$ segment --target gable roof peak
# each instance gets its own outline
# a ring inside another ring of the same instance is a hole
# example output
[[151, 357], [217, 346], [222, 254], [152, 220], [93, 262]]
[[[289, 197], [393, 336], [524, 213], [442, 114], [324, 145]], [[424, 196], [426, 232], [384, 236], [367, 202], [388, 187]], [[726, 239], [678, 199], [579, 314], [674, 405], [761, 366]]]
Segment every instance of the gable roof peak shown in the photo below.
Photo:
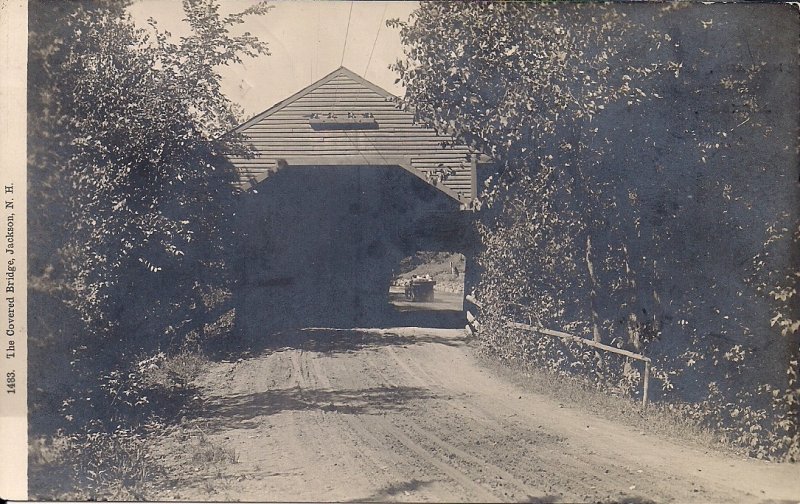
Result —
[[326, 75], [289, 97], [277, 103], [263, 112], [257, 114], [233, 130], [240, 131], [268, 116], [280, 110], [301, 98], [305, 96], [312, 91], [324, 85], [338, 76], [345, 76], [371, 90], [383, 96], [388, 99], [396, 99], [398, 97], [377, 85], [367, 80], [353, 71], [344, 66], [343, 65]]
[[359, 79], [364, 79], [356, 73], [345, 66], [341, 66], [335, 70], [334, 73], [344, 74], [345, 75]]
[[340, 66], [338, 69], [319, 80], [318, 82], [325, 81], [337, 76], [342, 75], [346, 76], [355, 81], [387, 97], [396, 98], [398, 97], [368, 80], [355, 72], [344, 66]]

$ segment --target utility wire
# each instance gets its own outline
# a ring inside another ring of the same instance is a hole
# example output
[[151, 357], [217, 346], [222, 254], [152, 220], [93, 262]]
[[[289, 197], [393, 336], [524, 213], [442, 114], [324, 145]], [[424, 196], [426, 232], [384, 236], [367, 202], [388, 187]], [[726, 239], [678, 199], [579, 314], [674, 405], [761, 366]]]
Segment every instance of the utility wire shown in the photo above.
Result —
[[345, 37], [341, 57], [340, 66], [343, 66], [343, 62], [345, 54], [348, 38], [352, 12], [353, 8], [353, 1], [351, 0], [350, 5], [347, 24]]
[[381, 29], [382, 28], [388, 5], [389, 4], [385, 2], [383, 11], [376, 34], [371, 51], [369, 55], [368, 61], [363, 74], [362, 73], [362, 77], [366, 77], [367, 72], [371, 63], [371, 61]]
[[311, 73], [310, 84], [314, 83], [314, 67], [319, 66], [318, 62], [319, 58], [318, 55], [318, 51], [320, 40], [320, 36], [319, 32], [320, 28], [320, 6], [316, 4], [316, 21], [315, 26], [316, 30], [314, 42], [314, 53], [313, 58], [311, 64]]

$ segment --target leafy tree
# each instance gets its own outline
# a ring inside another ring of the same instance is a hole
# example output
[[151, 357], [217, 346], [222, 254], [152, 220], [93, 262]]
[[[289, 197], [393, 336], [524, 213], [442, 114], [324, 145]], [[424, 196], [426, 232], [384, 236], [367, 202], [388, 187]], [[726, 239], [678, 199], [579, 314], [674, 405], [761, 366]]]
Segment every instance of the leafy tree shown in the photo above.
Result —
[[[240, 121], [240, 110], [221, 93], [219, 67], [268, 52], [266, 44], [237, 28], [248, 16], [265, 14], [269, 9], [262, 1], [240, 13], [222, 16], [216, 0], [184, 0], [183, 7], [191, 33], [177, 40], [150, 20], [150, 30], [139, 29], [125, 11], [129, 1], [95, 0], [88, 2], [36, 1], [30, 5], [28, 104], [29, 119], [28, 150], [30, 268], [29, 279], [31, 388], [31, 432], [56, 437], [55, 426], [64, 427], [65, 458], [58, 462], [73, 466], [80, 498], [144, 498], [138, 493], [118, 493], [132, 475], [138, 482], [159, 465], [144, 455], [142, 438], [175, 416], [190, 400], [189, 390], [151, 376], [155, 358], [140, 360], [154, 347], [183, 342], [211, 317], [210, 308], [231, 282], [229, 259], [235, 175], [224, 154], [248, 154], [243, 140], [227, 132]], [[66, 423], [53, 424], [54, 413], [60, 410]]]
[[63, 229], [70, 188], [65, 179], [65, 172], [62, 168], [70, 154], [70, 138], [63, 124], [61, 105], [56, 96], [54, 85], [61, 77], [61, 68], [74, 35], [74, 19], [79, 11], [89, 15], [90, 11], [103, 10], [118, 16], [123, 14], [127, 3], [119, 1], [65, 2], [39, 0], [31, 3], [29, 11], [28, 42], [28, 138], [29, 244], [29, 273], [35, 290], [52, 290], [58, 288], [56, 278], [61, 278], [58, 251], [65, 241], [67, 234]]
[[[394, 65], [406, 87], [405, 102], [415, 109], [421, 121], [456, 136], [495, 158], [501, 166], [501, 174], [491, 181], [483, 195], [483, 205], [497, 208], [487, 213], [481, 228], [486, 248], [481, 264], [485, 271], [481, 285], [483, 298], [497, 303], [501, 313], [523, 305], [531, 317], [548, 325], [566, 319], [594, 319], [594, 339], [600, 339], [595, 306], [583, 313], [585, 303], [575, 302], [586, 286], [596, 283], [601, 266], [591, 259], [592, 227], [603, 219], [601, 212], [613, 206], [589, 180], [588, 165], [576, 161], [601, 155], [592, 121], [607, 105], [623, 98], [638, 100], [634, 79], [644, 80], [656, 73], [653, 67], [631, 63], [624, 51], [630, 23], [614, 9], [573, 5], [532, 5], [523, 3], [487, 3], [423, 2], [407, 24], [391, 20], [390, 25], [400, 26], [407, 57]], [[580, 310], [571, 317], [564, 315], [568, 307]]]
[[[796, 175], [785, 167], [796, 166], [791, 115], [782, 113], [786, 90], [796, 85], [796, 73], [786, 75], [781, 56], [757, 50], [766, 42], [753, 43], [754, 23], [763, 27], [774, 48], [790, 43], [766, 24], [780, 21], [784, 13], [766, 6], [754, 22], [720, 6], [679, 5], [623, 6], [561, 4], [423, 2], [407, 22], [391, 21], [400, 31], [406, 54], [394, 67], [406, 88], [405, 104], [415, 110], [420, 121], [492, 155], [501, 169], [483, 191], [478, 226], [483, 248], [477, 259], [481, 278], [475, 287], [483, 305], [483, 341], [502, 356], [536, 362], [559, 372], [577, 372], [635, 392], [642, 376], [630, 364], [554, 340], [508, 331], [502, 323], [509, 318], [559, 328], [652, 356], [663, 394], [674, 392], [695, 405], [698, 418], [726, 430], [736, 423], [736, 440], [753, 448], [753, 453], [774, 454], [797, 442], [797, 398], [798, 311], [792, 234], [798, 225]], [[750, 415], [731, 414], [733, 404], [749, 406]], [[776, 361], [789, 364], [789, 380], [773, 365]], [[769, 402], [772, 395], [784, 398], [780, 405]], [[770, 394], [753, 393], [761, 384]]]
[[[243, 57], [268, 53], [266, 44], [247, 33], [236, 35], [231, 31], [249, 16], [265, 14], [269, 8], [262, 1], [240, 13], [223, 16], [214, 0], [184, 0], [183, 7], [191, 33], [176, 42], [151, 19], [151, 32], [136, 27], [118, 4], [75, 4], [58, 10], [57, 23], [41, 22], [34, 31], [31, 51], [36, 57], [32, 113], [41, 113], [49, 121], [44, 134], [34, 135], [35, 173], [49, 172], [41, 180], [49, 180], [35, 196], [47, 194], [54, 200], [40, 206], [50, 225], [63, 225], [65, 232], [60, 248], [61, 277], [54, 282], [62, 285], [63, 297], [94, 330], [124, 339], [160, 339], [166, 331], [180, 337], [201, 321], [207, 290], [226, 285], [226, 248], [231, 238], [227, 220], [232, 213], [235, 173], [223, 155], [248, 150], [240, 137], [226, 133], [241, 119], [237, 107], [221, 93], [218, 67], [241, 62]], [[58, 202], [66, 211], [58, 215], [48, 214], [45, 207]], [[55, 198], [49, 188], [60, 185], [62, 198]], [[47, 258], [41, 258], [40, 271], [46, 268]]]

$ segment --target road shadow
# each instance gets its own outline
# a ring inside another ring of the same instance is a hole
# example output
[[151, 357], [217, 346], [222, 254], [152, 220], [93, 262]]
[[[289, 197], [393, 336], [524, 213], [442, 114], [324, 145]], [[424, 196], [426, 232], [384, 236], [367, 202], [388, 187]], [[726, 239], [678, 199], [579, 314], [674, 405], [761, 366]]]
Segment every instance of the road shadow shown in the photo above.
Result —
[[390, 305], [382, 317], [369, 320], [370, 326], [380, 328], [403, 327], [421, 327], [450, 329], [463, 328], [466, 323], [466, 317], [462, 310], [441, 309], [430, 309], [425, 306], [416, 307], [412, 306], [404, 306]]
[[392, 483], [382, 488], [368, 497], [349, 500], [344, 502], [377, 502], [396, 501], [397, 496], [409, 494], [431, 484], [433, 480], [423, 480], [412, 479], [406, 482]]
[[255, 428], [261, 423], [255, 419], [288, 411], [321, 411], [327, 413], [358, 415], [380, 414], [409, 409], [407, 403], [414, 400], [427, 400], [435, 397], [428, 389], [416, 387], [377, 387], [358, 389], [332, 390], [328, 389], [305, 389], [298, 386], [288, 389], [278, 389], [248, 394], [240, 394], [214, 398], [205, 403], [197, 412], [198, 417], [203, 419], [203, 424], [213, 431], [231, 428]]
[[539, 497], [529, 495], [524, 499], [519, 502], [523, 502], [533, 504], [550, 504], [559, 502], [561, 499], [561, 497], [553, 495], [546, 495]]
[[614, 500], [610, 502], [621, 504], [654, 504], [657, 502], [651, 499], [639, 496], [624, 496], [617, 500]]
[[306, 328], [298, 330], [283, 331], [270, 337], [270, 344], [264, 348], [275, 351], [291, 349], [299, 349], [307, 351], [329, 353], [349, 353], [389, 346], [406, 346], [428, 344], [439, 344], [449, 346], [462, 346], [465, 342], [465, 336], [456, 337], [433, 334], [404, 334], [400, 331], [365, 329]]
[[263, 355], [293, 349], [331, 354], [342, 353], [352, 353], [371, 350], [389, 346], [406, 347], [414, 345], [439, 344], [453, 347], [465, 345], [467, 341], [466, 335], [459, 332], [426, 329], [422, 335], [420, 330], [398, 327], [389, 329], [373, 328], [359, 328], [345, 329], [325, 327], [308, 327], [303, 328], [266, 331], [260, 336], [246, 337], [226, 340], [223, 345], [208, 348], [208, 356], [213, 359], [233, 359], [243, 356]]

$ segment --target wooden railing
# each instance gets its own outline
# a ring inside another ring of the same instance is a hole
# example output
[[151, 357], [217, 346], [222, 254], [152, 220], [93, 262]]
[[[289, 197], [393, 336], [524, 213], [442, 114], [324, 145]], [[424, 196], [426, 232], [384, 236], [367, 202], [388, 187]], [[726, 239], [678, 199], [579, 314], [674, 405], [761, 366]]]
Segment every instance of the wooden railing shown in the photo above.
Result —
[[[622, 349], [614, 347], [608, 345], [560, 331], [552, 330], [527, 324], [510, 321], [505, 323], [506, 327], [532, 332], [550, 337], [554, 337], [588, 346], [643, 362], [644, 364], [642, 405], [646, 408], [648, 400], [649, 380], [651, 361], [649, 357]], [[480, 324], [476, 316], [467, 308], [466, 313], [468, 324], [465, 328], [473, 334], [479, 330]], [[466, 295], [466, 300], [479, 309], [482, 309], [482, 304], [475, 299], [472, 295]]]

